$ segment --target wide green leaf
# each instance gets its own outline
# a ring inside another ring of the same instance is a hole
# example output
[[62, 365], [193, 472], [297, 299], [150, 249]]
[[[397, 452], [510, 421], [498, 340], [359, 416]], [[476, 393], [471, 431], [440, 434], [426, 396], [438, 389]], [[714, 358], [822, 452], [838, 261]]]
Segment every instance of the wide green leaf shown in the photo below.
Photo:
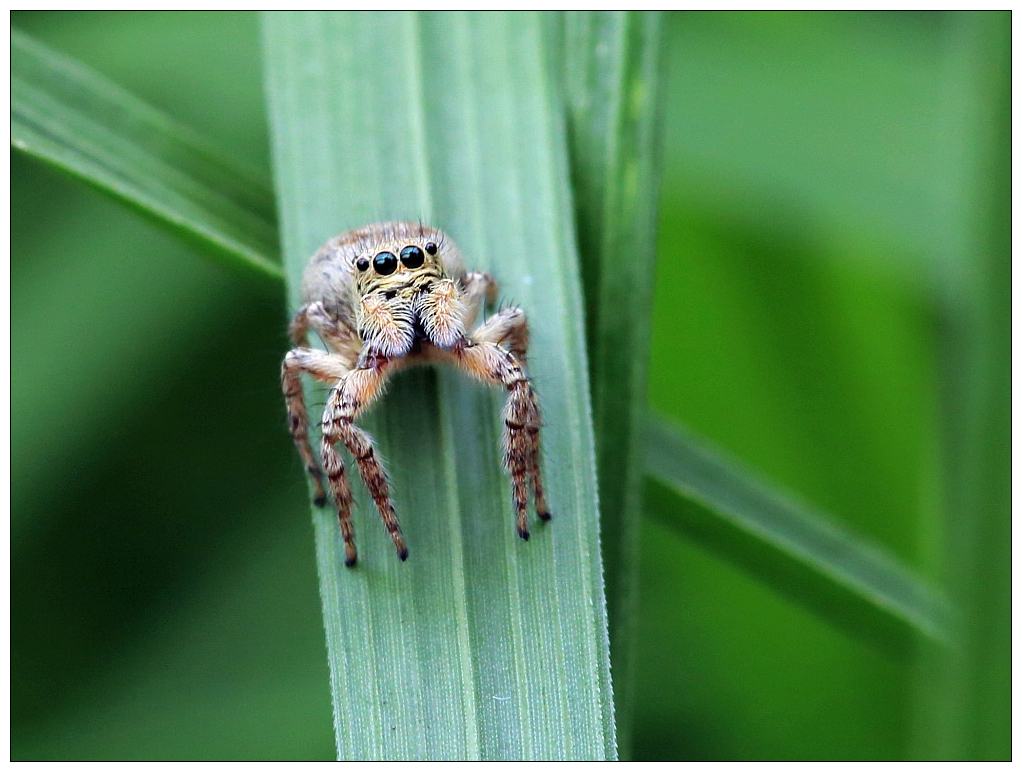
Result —
[[891, 653], [907, 657], [913, 650], [917, 634], [946, 644], [949, 633], [949, 614], [946, 602], [923, 580], [878, 546], [856, 535], [787, 492], [767, 484], [732, 459], [683, 430], [658, 419], [648, 420], [645, 433], [645, 469], [652, 478], [646, 485], [646, 507], [649, 513], [729, 560], [786, 595], [805, 604], [854, 635], [875, 642]]
[[641, 505], [637, 429], [645, 412], [659, 190], [658, 116], [660, 112], [661, 16], [658, 12], [567, 12], [563, 50], [572, 180], [586, 301], [587, 333], [600, 491], [601, 518], [620, 745], [624, 748], [632, 666], [630, 654], [636, 616], [634, 598], [638, 575]]
[[71, 174], [128, 205], [227, 262], [272, 279], [282, 275], [277, 256], [277, 238], [272, 195], [268, 180], [238, 167], [219, 150], [132, 95], [77, 62], [56, 53], [22, 32], [12, 31], [11, 145]]
[[400, 375], [368, 422], [388, 462], [395, 502], [412, 554], [406, 563], [399, 562], [366, 497], [360, 496], [354, 522], [362, 556], [357, 569], [346, 569], [335, 513], [313, 510], [340, 758], [364, 759], [606, 759], [616, 754], [598, 530], [599, 525], [578, 262], [574, 240], [564, 126], [547, 17], [534, 14], [283, 14], [263, 17], [274, 158], [291, 308], [297, 306], [299, 277], [312, 251], [337, 232], [385, 219], [421, 219], [444, 229], [458, 242], [471, 267], [489, 271], [501, 281], [502, 294], [525, 308], [533, 330], [530, 367], [545, 409], [544, 450], [554, 521], [524, 543], [515, 534], [507, 479], [500, 468], [500, 395], [451, 371], [419, 370]]

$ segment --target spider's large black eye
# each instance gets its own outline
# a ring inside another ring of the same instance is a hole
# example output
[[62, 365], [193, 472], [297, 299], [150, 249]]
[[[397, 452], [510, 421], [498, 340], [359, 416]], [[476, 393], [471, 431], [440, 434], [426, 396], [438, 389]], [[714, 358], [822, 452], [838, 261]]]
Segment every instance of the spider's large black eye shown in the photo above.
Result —
[[416, 246], [408, 246], [401, 250], [400, 256], [402, 262], [408, 269], [414, 269], [423, 265], [424, 261], [424, 255], [421, 249]]
[[432, 242], [428, 242], [425, 246], [426, 251], [431, 255], [437, 255], [438, 248], [436, 244]]
[[394, 254], [387, 252], [380, 252], [374, 257], [373, 264], [376, 272], [381, 275], [388, 275], [393, 273], [397, 267], [397, 259]]
[[357, 260], [356, 265], [359, 271], [363, 272], [368, 269], [370, 263], [367, 257], [362, 257]]

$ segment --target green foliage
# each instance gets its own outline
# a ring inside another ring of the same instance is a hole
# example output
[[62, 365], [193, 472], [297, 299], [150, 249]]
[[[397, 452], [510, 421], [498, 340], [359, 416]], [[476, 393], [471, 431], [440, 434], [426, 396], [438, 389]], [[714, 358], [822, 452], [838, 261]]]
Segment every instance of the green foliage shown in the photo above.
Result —
[[[628, 684], [629, 624], [636, 624], [635, 755], [642, 758], [1004, 757], [1007, 753], [1007, 277], [1007, 16], [686, 14], [667, 17], [668, 76], [661, 92], [654, 73], [657, 16], [581, 14], [547, 18], [340, 16], [327, 39], [316, 16], [270, 19], [277, 172], [291, 274], [318, 243], [345, 227], [394, 215], [444, 221], [474, 263], [492, 269], [534, 321], [536, 379], [548, 408], [547, 466], [565, 495], [554, 522], [527, 545], [515, 543], [496, 451], [496, 397], [450, 373], [410, 373], [395, 384], [374, 424], [392, 468], [413, 562], [400, 567], [364, 500], [355, 520], [366, 566], [338, 577], [334, 518], [316, 513], [325, 612], [334, 621], [342, 593], [363, 594], [354, 625], [328, 623], [336, 705], [343, 713], [342, 755], [414, 755], [443, 747], [481, 755], [600, 755], [613, 749], [600, 597], [586, 408], [572, 224], [580, 245], [617, 684]], [[192, 260], [166, 239], [15, 157], [12, 430], [12, 755], [19, 758], [328, 757], [327, 698], [307, 536], [291, 513], [303, 505], [274, 382], [283, 342], [280, 301]], [[13, 144], [95, 186], [229, 265], [276, 277], [272, 199], [265, 182], [128, 92], [194, 124], [258, 165], [266, 154], [254, 16], [166, 14], [19, 15], [20, 22], [89, 67], [14, 33]], [[650, 386], [653, 405], [730, 450], [727, 455], [652, 423], [642, 559], [642, 592], [636, 614], [626, 592], [635, 560], [635, 421], [643, 382], [653, 177], [651, 102], [664, 105], [666, 149]], [[940, 645], [947, 611], [900, 560], [940, 576], [961, 608], [958, 648]], [[73, 393], [74, 430], [40, 383], [49, 380]], [[575, 662], [571, 686], [583, 709], [550, 698]], [[776, 478], [812, 508], [756, 481]], [[476, 77], [488, 87], [471, 101], [460, 98]], [[389, 667], [369, 671], [368, 645]], [[904, 664], [921, 630], [918, 665]], [[563, 158], [561, 99], [570, 142]], [[39, 496], [58, 478], [61, 496]], [[301, 78], [278, 78], [302, 61]]]
[[[500, 467], [500, 406], [504, 397], [453, 372], [418, 371], [400, 375], [370, 423], [390, 469], [394, 499], [412, 555], [406, 564], [396, 561], [388, 538], [363, 497], [355, 521], [363, 557], [357, 570], [346, 569], [335, 514], [326, 508], [314, 512], [321, 588], [329, 649], [339, 757], [362, 759], [602, 759], [616, 756], [598, 536], [598, 519], [577, 260], [571, 229], [570, 195], [558, 93], [550, 89], [552, 54], [545, 46], [543, 17], [536, 15], [402, 14], [381, 18], [371, 14], [270, 14], [265, 17], [267, 76], [290, 305], [297, 307], [299, 279], [310, 254], [330, 236], [367, 222], [402, 218], [440, 224], [456, 240], [472, 266], [498, 276], [504, 293], [528, 309], [532, 334], [530, 369], [543, 399], [545, 468], [555, 520], [525, 543], [514, 532], [508, 483]], [[377, 53], [395, 46], [406, 54], [398, 63]], [[358, 67], [358, 79], [337, 77]]]
[[943, 472], [942, 519], [934, 526], [943, 547], [939, 566], [961, 616], [955, 631], [959, 644], [953, 651], [926, 651], [919, 670], [918, 753], [930, 758], [1005, 760], [1011, 759], [1011, 481], [1008, 460], [1011, 454], [1011, 141], [1010, 15], [1006, 13], [962, 13], [952, 15], [947, 41], [951, 77], [941, 119], [945, 135], [948, 184], [938, 191], [942, 222], [933, 234], [938, 298], [942, 326], [941, 462]]
[[260, 284], [224, 271], [112, 202], [17, 154], [11, 157], [18, 189], [12, 215], [16, 252], [12, 306], [14, 377], [12, 381], [12, 555], [11, 559], [12, 757], [17, 759], [332, 758], [334, 747], [312, 539], [276, 384], [283, 346], [281, 303]]
[[[601, 511], [601, 534], [606, 571], [611, 640], [620, 743], [627, 753], [633, 665], [631, 658], [639, 559], [640, 509], [638, 485], [642, 466], [636, 455], [637, 425], [645, 410], [660, 161], [657, 139], [662, 61], [662, 16], [658, 13], [622, 12], [571, 12], [565, 18], [564, 58], [572, 182], [586, 302], [587, 328]], [[620, 255], [629, 255], [628, 266], [621, 266]]]
[[224, 154], [135, 97], [77, 63], [59, 55], [17, 30], [12, 33], [12, 145], [68, 172], [228, 260], [269, 277], [279, 277], [273, 204], [268, 182], [224, 159]]
[[646, 507], [650, 513], [754, 575], [759, 580], [811, 607], [816, 613], [847, 629], [850, 634], [867, 638], [907, 659], [915, 649], [916, 635], [923, 634], [946, 646], [949, 642], [949, 612], [946, 602], [889, 554], [864, 541], [789, 494], [774, 489], [694, 437], [657, 419], [647, 423], [644, 439], [646, 469], [654, 481], [647, 486]]

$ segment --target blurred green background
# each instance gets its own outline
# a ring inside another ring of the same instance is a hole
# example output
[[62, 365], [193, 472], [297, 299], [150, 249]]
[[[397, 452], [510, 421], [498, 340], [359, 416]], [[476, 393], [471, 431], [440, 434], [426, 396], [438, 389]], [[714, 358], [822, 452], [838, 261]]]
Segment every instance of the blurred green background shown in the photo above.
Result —
[[[304, 481], [287, 436], [277, 377], [286, 342], [282, 292], [215, 266], [128, 211], [33, 161], [12, 152], [12, 756], [16, 758], [333, 758], [328, 677]], [[948, 17], [938, 14], [685, 14], [667, 17], [663, 187], [649, 401], [925, 572], [933, 571], [938, 529], [938, 352], [932, 287], [941, 190], [949, 186], [941, 112], [948, 87]], [[650, 517], [643, 537], [634, 756], [648, 759], [903, 758], [912, 754], [913, 667], [845, 635]], [[13, 24], [92, 67], [269, 174], [257, 17], [239, 13], [50, 13], [15, 13]]]

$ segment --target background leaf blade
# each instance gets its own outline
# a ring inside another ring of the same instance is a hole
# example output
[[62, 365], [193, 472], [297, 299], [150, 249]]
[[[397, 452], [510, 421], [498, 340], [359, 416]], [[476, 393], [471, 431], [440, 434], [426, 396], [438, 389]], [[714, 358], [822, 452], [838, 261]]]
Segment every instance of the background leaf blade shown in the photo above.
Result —
[[901, 656], [911, 655], [917, 633], [947, 645], [950, 639], [948, 603], [886, 551], [863, 540], [806, 505], [759, 480], [694, 437], [660, 420], [649, 420], [646, 426], [646, 470], [657, 482], [647, 486], [647, 507], [650, 513], [679, 528], [784, 593], [810, 606], [859, 637], [871, 638]]
[[659, 182], [659, 134], [662, 16], [658, 11], [600, 12], [566, 12], [563, 51], [575, 220], [584, 267], [588, 344], [600, 491], [601, 519], [617, 709], [619, 743], [626, 756], [632, 677], [632, 645], [636, 613], [634, 592], [638, 581], [640, 521], [640, 460], [636, 451], [639, 426], [646, 409]]
[[[357, 571], [343, 569], [335, 516], [324, 510], [314, 515], [341, 758], [611, 758], [614, 754], [613, 714], [602, 590], [593, 456], [578, 284], [560, 106], [546, 79], [552, 63], [543, 40], [545, 23], [540, 15], [392, 15], [386, 21], [358, 14], [271, 14], [264, 17], [267, 76], [287, 270], [293, 307], [298, 277], [310, 253], [331, 235], [369, 222], [395, 218], [429, 220], [452, 234], [473, 267], [491, 270], [531, 317], [533, 333], [532, 371], [544, 402], [546, 469], [553, 498], [554, 522], [523, 544], [513, 533], [506, 479], [499, 468], [498, 395], [466, 382], [456, 373], [413, 372], [399, 378], [370, 422], [391, 472], [396, 505], [412, 552], [408, 563], [399, 565], [379, 523], [362, 500], [355, 521], [363, 559]], [[396, 43], [409, 56], [399, 64], [375, 56]], [[358, 66], [361, 78], [333, 78]]]
[[945, 175], [936, 193], [939, 218], [929, 249], [934, 257], [935, 306], [939, 322], [941, 412], [939, 429], [941, 481], [939, 513], [928, 525], [927, 539], [940, 549], [935, 561], [938, 577], [959, 611], [954, 630], [958, 646], [949, 651], [923, 645], [917, 669], [915, 752], [928, 759], [1011, 759], [1012, 722], [1011, 675], [1011, 412], [1011, 272], [1011, 14], [975, 11], [950, 13], [944, 39], [946, 79], [938, 125], [942, 136], [935, 162]]
[[84, 66], [50, 50], [25, 33], [12, 31], [12, 145], [90, 184], [223, 259], [269, 278], [281, 277], [276, 256], [276, 230], [272, 195], [268, 181], [256, 173], [243, 170], [182, 126]]

